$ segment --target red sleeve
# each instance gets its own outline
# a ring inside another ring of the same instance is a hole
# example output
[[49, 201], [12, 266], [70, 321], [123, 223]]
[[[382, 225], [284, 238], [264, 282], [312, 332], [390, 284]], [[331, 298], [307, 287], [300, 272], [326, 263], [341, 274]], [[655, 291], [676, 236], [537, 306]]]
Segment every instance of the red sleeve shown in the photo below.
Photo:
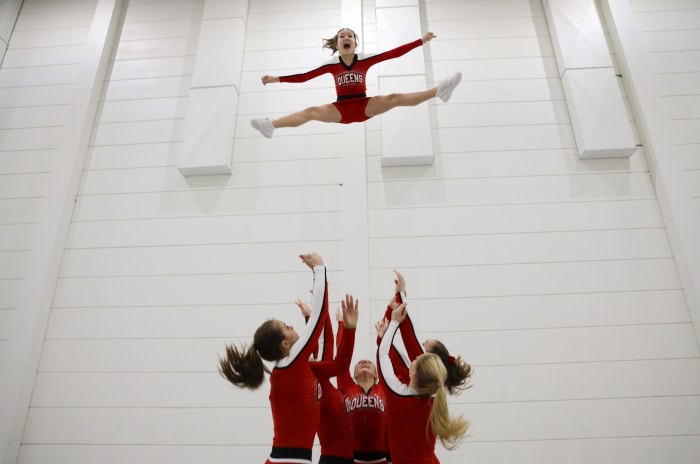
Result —
[[[354, 383], [354, 382], [349, 370], [349, 366], [345, 371], [340, 373], [336, 376], [337, 380], [337, 388], [342, 391], [347, 391]], [[338, 326], [338, 330], [336, 338], [336, 343], [338, 352], [340, 351], [340, 347], [344, 338], [345, 329], [343, 321], [339, 321]]]
[[342, 343], [334, 360], [315, 362], [310, 363], [311, 369], [317, 377], [326, 377], [328, 378], [341, 375], [348, 372], [354, 346], [355, 335], [356, 329], [345, 329], [345, 333]]
[[368, 57], [363, 60], [370, 66], [383, 61], [400, 57], [401, 56], [418, 47], [423, 45], [422, 38], [416, 40], [387, 51], [374, 55]]
[[[399, 328], [404, 345], [408, 356], [411, 361], [415, 360], [419, 356], [424, 353], [424, 351], [420, 343], [416, 334], [415, 329], [409, 314], [407, 312], [405, 320], [401, 323]], [[404, 302], [404, 298], [401, 293], [396, 293], [396, 301], [400, 303]], [[390, 312], [389, 317], [390, 319]]]
[[[334, 353], [334, 340], [332, 324], [330, 315], [328, 314], [325, 321], [323, 335], [323, 353], [321, 353], [321, 360], [332, 360]], [[328, 306], [326, 303], [326, 308]]]
[[402, 382], [406, 384], [410, 384], [410, 378], [409, 371], [396, 347], [392, 344], [389, 355], [397, 378]]
[[327, 73], [332, 73], [332, 68], [336, 64], [326, 64], [307, 72], [303, 73], [284, 76], [279, 76], [280, 82], [291, 83], [302, 83]]

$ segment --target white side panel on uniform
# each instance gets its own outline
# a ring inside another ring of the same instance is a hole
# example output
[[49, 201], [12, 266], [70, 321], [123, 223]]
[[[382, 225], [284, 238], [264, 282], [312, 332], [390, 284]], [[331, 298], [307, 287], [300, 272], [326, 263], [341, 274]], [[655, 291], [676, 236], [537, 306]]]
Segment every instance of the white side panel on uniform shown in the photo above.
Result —
[[594, 0], [545, 0], [544, 5], [551, 37], [575, 136], [579, 158], [603, 158], [630, 157], [636, 150], [635, 138], [625, 109], [623, 95], [618, 83], [602, 25]]
[[[432, 165], [434, 159], [428, 103], [424, 103], [413, 107], [401, 107], [395, 108], [381, 116], [382, 166]], [[376, 12], [377, 22], [377, 36], [381, 51], [415, 40], [422, 36], [420, 13], [417, 1], [405, 1], [412, 5], [395, 7], [391, 1], [386, 7], [378, 5]], [[406, 55], [382, 64], [379, 68], [379, 91], [383, 95], [424, 90], [426, 86], [425, 67], [423, 50], [413, 50]]]
[[178, 167], [183, 176], [202, 175], [230, 174], [235, 122], [239, 93], [244, 41], [246, 28], [247, 2], [241, 1], [223, 3], [221, 0], [208, 0], [205, 2], [189, 101], [189, 106], [184, 137], [182, 161]]

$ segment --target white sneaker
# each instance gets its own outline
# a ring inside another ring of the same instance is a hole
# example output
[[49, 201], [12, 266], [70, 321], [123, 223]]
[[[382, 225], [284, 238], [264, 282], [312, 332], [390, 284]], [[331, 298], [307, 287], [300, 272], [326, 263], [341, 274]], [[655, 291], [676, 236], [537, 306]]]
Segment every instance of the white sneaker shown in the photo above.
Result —
[[458, 72], [443, 80], [443, 81], [439, 83], [438, 87], [437, 95], [443, 102], [447, 102], [450, 98], [454, 89], [461, 82], [462, 76], [462, 72]]
[[252, 127], [259, 131], [263, 136], [267, 138], [271, 138], [273, 134], [275, 128], [272, 123], [272, 121], [268, 118], [258, 118], [256, 119], [252, 119], [251, 122]]

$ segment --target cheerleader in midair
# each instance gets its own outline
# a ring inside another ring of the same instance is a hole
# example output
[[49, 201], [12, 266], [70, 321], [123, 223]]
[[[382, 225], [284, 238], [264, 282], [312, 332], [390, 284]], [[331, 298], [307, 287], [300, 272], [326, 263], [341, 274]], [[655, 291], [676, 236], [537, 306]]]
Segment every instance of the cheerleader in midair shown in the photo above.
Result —
[[263, 84], [282, 82], [295, 83], [304, 82], [324, 74], [331, 74], [334, 78], [337, 96], [337, 100], [333, 103], [312, 107], [272, 120], [268, 118], [253, 119], [250, 124], [268, 138], [272, 137], [274, 129], [285, 127], [296, 127], [313, 120], [322, 122], [346, 124], [356, 122], [361, 122], [400, 106], [414, 106], [436, 97], [445, 102], [449, 100], [455, 87], [460, 83], [462, 75], [459, 71], [446, 78], [435, 87], [420, 91], [408, 93], [397, 93], [367, 97], [366, 92], [366, 76], [370, 67], [382, 61], [399, 57], [431, 40], [437, 36], [429, 31], [421, 38], [385, 52], [377, 54], [356, 54], [357, 36], [351, 29], [343, 28], [332, 38], [325, 40], [324, 47], [339, 55], [326, 64], [305, 73], [283, 76], [264, 75], [261, 79]]

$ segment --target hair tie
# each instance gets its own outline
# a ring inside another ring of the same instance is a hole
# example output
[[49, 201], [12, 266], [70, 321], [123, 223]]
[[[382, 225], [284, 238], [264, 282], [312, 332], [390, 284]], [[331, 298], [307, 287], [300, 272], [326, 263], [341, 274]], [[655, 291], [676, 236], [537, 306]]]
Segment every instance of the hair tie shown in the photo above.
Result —
[[440, 387], [444, 386], [444, 382], [443, 381], [439, 381], [437, 384], [439, 388]]
[[454, 364], [455, 362], [455, 357], [453, 356], [448, 356], [448, 363], [450, 364]]

